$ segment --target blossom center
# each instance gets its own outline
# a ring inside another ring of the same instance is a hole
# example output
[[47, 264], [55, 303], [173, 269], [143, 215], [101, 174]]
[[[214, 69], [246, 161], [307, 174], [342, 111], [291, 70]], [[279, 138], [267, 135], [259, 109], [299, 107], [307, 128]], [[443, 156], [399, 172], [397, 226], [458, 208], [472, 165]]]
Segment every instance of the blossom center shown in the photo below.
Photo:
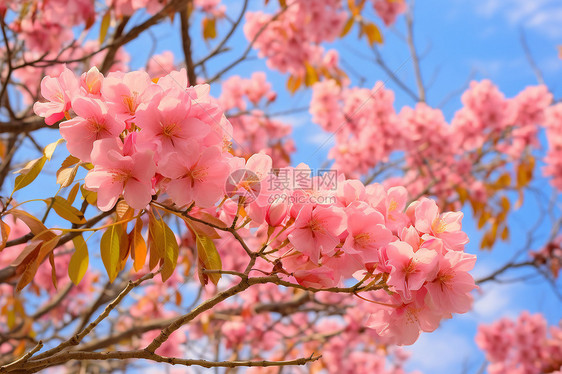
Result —
[[123, 97], [123, 101], [129, 113], [132, 115], [134, 114], [138, 106], [137, 100], [138, 94], [137, 92], [133, 92], [131, 95]]
[[367, 247], [368, 245], [371, 241], [370, 234], [365, 232], [366, 233], [361, 233], [354, 237], [355, 244], [359, 247]]
[[440, 218], [436, 218], [433, 223], [432, 226], [433, 230], [436, 234], [440, 234], [446, 231], [447, 230], [447, 226], [444, 220]]

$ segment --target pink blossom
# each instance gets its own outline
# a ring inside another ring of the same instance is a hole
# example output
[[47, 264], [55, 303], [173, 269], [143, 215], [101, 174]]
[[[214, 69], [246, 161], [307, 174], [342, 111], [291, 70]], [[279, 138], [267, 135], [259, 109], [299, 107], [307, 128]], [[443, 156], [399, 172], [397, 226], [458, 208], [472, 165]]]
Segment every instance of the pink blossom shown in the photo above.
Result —
[[161, 174], [167, 178], [171, 178], [166, 187], [167, 193], [173, 198], [176, 205], [183, 206], [193, 202], [200, 207], [209, 207], [217, 203], [220, 198], [224, 193], [224, 188], [226, 179], [230, 170], [221, 153], [217, 147], [202, 148], [198, 142], [192, 140], [180, 149], [180, 151], [168, 154], [166, 158], [161, 161], [158, 167]]
[[410, 300], [412, 296], [411, 291], [415, 291], [420, 289], [426, 281], [434, 279], [437, 269], [438, 261], [437, 252], [425, 248], [421, 248], [414, 252], [412, 247], [406, 242], [396, 241], [389, 244], [386, 248], [386, 252], [387, 260], [385, 265], [390, 268], [390, 276], [386, 284], [393, 286], [393, 288], [402, 294], [405, 300]]
[[66, 67], [58, 77], [53, 77], [45, 76], [41, 82], [41, 95], [49, 102], [42, 103], [38, 102], [34, 104], [34, 110], [37, 115], [44, 117], [47, 125], [52, 125], [65, 117], [65, 113], [71, 108], [71, 101], [78, 93], [78, 82], [74, 74]]
[[296, 249], [309, 256], [312, 262], [319, 263], [321, 254], [331, 255], [334, 251], [336, 246], [340, 243], [338, 236], [344, 232], [346, 224], [346, 217], [342, 210], [335, 207], [323, 207], [319, 206], [315, 207], [309, 204], [305, 204], [299, 212], [294, 224], [294, 228], [289, 236], [289, 239]]
[[384, 226], [384, 217], [378, 212], [370, 208], [362, 209], [356, 208], [347, 210], [347, 227], [348, 235], [342, 248], [346, 253], [353, 254], [359, 254], [365, 262], [379, 262], [378, 249], [391, 242], [394, 238], [391, 231]]
[[97, 192], [97, 203], [99, 208], [104, 211], [109, 211], [114, 205], [122, 194], [127, 203], [134, 209], [142, 209], [151, 201], [152, 191], [152, 178], [156, 170], [152, 152], [148, 150], [131, 154], [126, 154], [123, 149], [123, 144], [119, 138], [106, 138], [94, 142], [91, 157], [94, 168], [85, 176], [85, 186], [89, 189]]
[[425, 198], [423, 198], [417, 202], [415, 202], [407, 209], [415, 224], [416, 229], [422, 233], [431, 235], [442, 240], [448, 249], [457, 250], [463, 250], [465, 244], [468, 243], [468, 237], [462, 230], [462, 224], [463, 212], [449, 212], [439, 215], [439, 209], [435, 201]]
[[143, 143], [156, 143], [159, 147], [160, 156], [164, 156], [180, 147], [191, 139], [203, 138], [209, 133], [210, 129], [209, 125], [190, 115], [191, 102], [183, 100], [181, 94], [170, 94], [158, 93], [149, 102], [139, 106], [136, 112], [136, 117], [135, 124], [141, 128], [139, 135], [139, 141]]
[[383, 337], [390, 337], [397, 345], [412, 345], [417, 339], [421, 331], [432, 332], [438, 327], [441, 316], [430, 308], [424, 306], [425, 289], [413, 294], [412, 302], [404, 303], [397, 294], [385, 298], [382, 301], [390, 306], [380, 308], [373, 313], [367, 322], [367, 326], [376, 330], [379, 335]]
[[476, 256], [456, 251], [450, 251], [443, 256], [439, 257], [438, 271], [434, 280], [427, 283], [425, 287], [428, 291], [428, 296], [436, 309], [444, 312], [457, 313], [466, 313], [471, 309], [472, 299], [470, 292], [477, 287], [472, 276], [468, 273], [474, 266], [476, 260]]
[[70, 153], [83, 161], [89, 162], [94, 142], [97, 140], [107, 138], [116, 138], [125, 128], [125, 123], [115, 119], [113, 113], [110, 112], [106, 104], [100, 100], [83, 97], [78, 97], [72, 101], [72, 107], [78, 116], [70, 120], [60, 123], [60, 132], [62, 136], [67, 142], [67, 147]]

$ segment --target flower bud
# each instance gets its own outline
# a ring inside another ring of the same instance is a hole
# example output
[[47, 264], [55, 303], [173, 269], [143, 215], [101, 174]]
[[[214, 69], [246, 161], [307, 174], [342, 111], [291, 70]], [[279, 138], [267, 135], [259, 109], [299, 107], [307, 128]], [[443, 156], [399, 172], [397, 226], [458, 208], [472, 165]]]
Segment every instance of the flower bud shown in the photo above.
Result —
[[277, 198], [268, 206], [265, 217], [266, 222], [271, 226], [274, 227], [281, 225], [281, 224], [286, 217], [288, 212], [288, 208], [287, 204], [283, 198]]

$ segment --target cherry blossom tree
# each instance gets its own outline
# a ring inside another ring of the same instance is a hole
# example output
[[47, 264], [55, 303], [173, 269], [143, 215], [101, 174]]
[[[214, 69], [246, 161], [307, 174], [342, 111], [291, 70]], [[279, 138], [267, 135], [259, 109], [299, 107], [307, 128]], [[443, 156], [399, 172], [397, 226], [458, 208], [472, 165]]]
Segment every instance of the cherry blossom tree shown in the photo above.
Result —
[[[513, 269], [529, 268], [552, 283], [555, 292], [561, 262], [560, 219], [552, 202], [539, 195], [555, 218], [544, 248], [533, 247], [535, 240], [487, 276], [476, 279], [471, 274], [478, 257], [465, 251], [469, 236], [461, 229], [465, 210], [483, 233], [480, 249], [489, 250], [510, 237], [509, 219], [534, 191], [533, 181], [549, 179], [555, 191], [562, 187], [562, 106], [542, 81], [509, 98], [490, 80], [472, 81], [461, 91], [461, 105], [449, 122], [441, 109], [428, 104], [427, 91], [413, 34], [415, 3], [402, 0], [313, 0], [259, 1], [259, 7], [241, 0], [232, 13], [229, 2], [217, 0], [23, 0], [0, 2], [1, 53], [0, 58], [0, 229], [0, 373], [66, 372], [75, 373], [158, 371], [197, 372], [212, 368], [226, 372], [405, 373], [408, 356], [401, 346], [414, 344], [421, 334], [434, 332], [442, 321], [470, 311], [479, 285], [500, 280]], [[522, 314], [516, 321], [505, 319], [481, 327], [475, 340], [486, 355], [491, 373], [559, 373], [562, 369], [562, 333], [539, 315]], [[313, 121], [334, 139], [325, 165], [308, 165], [294, 157], [296, 143], [284, 115], [300, 110], [309, 112]], [[356, 83], [340, 60], [341, 51], [327, 47], [336, 40], [357, 37], [385, 74], [371, 89]], [[405, 20], [405, 42], [416, 83], [412, 88], [387, 64], [380, 46], [398, 18]], [[283, 75], [287, 85], [276, 87], [262, 70], [246, 74], [240, 66], [257, 54], [269, 70]], [[164, 28], [175, 35], [184, 55], [155, 52], [160, 43], [154, 31]], [[154, 40], [143, 68], [124, 48], [148, 35]], [[282, 95], [310, 92], [310, 102], [303, 108], [283, 109]], [[395, 94], [384, 82], [393, 81], [415, 104], [395, 109]], [[547, 137], [548, 150], [542, 149], [541, 137]]]

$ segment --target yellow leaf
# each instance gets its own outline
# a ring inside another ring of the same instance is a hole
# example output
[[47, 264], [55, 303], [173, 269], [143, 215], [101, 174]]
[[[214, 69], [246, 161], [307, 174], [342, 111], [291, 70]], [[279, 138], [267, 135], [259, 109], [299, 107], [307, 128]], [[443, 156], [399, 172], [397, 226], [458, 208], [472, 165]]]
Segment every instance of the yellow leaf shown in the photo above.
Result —
[[173, 273], [177, 263], [179, 251], [178, 244], [175, 236], [173, 232], [163, 220], [159, 220], [163, 230], [163, 237], [162, 237], [164, 248], [164, 255], [161, 275], [162, 281], [166, 281]]
[[100, 26], [99, 40], [99, 44], [102, 45], [105, 40], [108, 30], [110, 25], [111, 17], [109, 10], [108, 10], [103, 17]]
[[64, 142], [64, 139], [60, 138], [62, 139], [57, 140], [57, 141], [50, 144], [45, 147], [43, 152], [45, 157], [50, 161], [54, 152], [56, 148], [60, 143]]
[[[82, 212], [76, 208], [71, 205], [67, 200], [60, 196], [55, 196], [52, 206], [56, 213], [61, 217], [72, 223], [78, 224], [82, 224], [86, 222]], [[49, 205], [49, 200], [45, 200]]]
[[31, 161], [27, 163], [25, 167], [15, 172], [15, 173], [20, 174], [15, 178], [14, 192], [20, 189], [25, 187], [34, 181], [35, 179], [41, 171], [47, 159], [45, 156], [39, 158]]
[[306, 71], [305, 76], [305, 85], [307, 86], [311, 86], [319, 80], [318, 75], [314, 67], [307, 62], [305, 62], [305, 67]]
[[345, 25], [340, 34], [340, 37], [344, 38], [343, 37], [348, 34], [352, 27], [354, 23], [354, 17], [350, 17], [347, 21]]
[[279, 0], [279, 6], [282, 8], [288, 7], [287, 6], [286, 0]]
[[[197, 236], [196, 241], [198, 258], [199, 260], [199, 267], [208, 270], [222, 270], [222, 263], [218, 252], [214, 243], [210, 238], [203, 236]], [[202, 283], [206, 284], [207, 277], [208, 279], [209, 277], [216, 286], [222, 275], [218, 273], [210, 273], [208, 274], [203, 274]]]
[[465, 189], [461, 187], [457, 187], [457, 191], [459, 198], [460, 201], [463, 206], [468, 199], [468, 191]]
[[114, 281], [118, 274], [118, 268], [120, 264], [120, 248], [122, 230], [120, 225], [113, 225], [107, 229], [100, 240], [100, 247], [101, 257], [111, 283]]
[[53, 252], [50, 252], [49, 255], [49, 262], [51, 266], [51, 276], [53, 285], [56, 290], [58, 287], [58, 282], [56, 273], [56, 269], [54, 260], [54, 256]]
[[90, 204], [95, 206], [97, 202], [97, 193], [92, 191], [87, 190], [84, 186], [85, 185], [81, 185], [80, 187], [83, 198]]
[[217, 34], [216, 27], [216, 19], [214, 18], [204, 18], [202, 22], [203, 32], [203, 36], [205, 40], [210, 39], [212, 39], [216, 38]]
[[511, 184], [511, 177], [509, 173], [505, 173], [501, 175], [496, 182], [496, 187], [500, 189], [509, 187]]
[[501, 239], [505, 241], [508, 240], [509, 236], [509, 230], [507, 226], [504, 226], [504, 227], [501, 233]]
[[348, 5], [350, 12], [351, 10], [352, 15], [356, 17], [360, 15], [360, 13], [361, 9], [356, 5], [355, 0], [348, 0]]
[[10, 226], [1, 220], [0, 221], [0, 234], [1, 232], [0, 239], [1, 239], [0, 246], [0, 253], [5, 247], [11, 230]]
[[194, 214], [196, 217], [201, 219], [218, 227], [225, 228], [229, 227], [228, 226], [228, 225], [218, 218], [208, 213], [203, 211], [200, 211]]
[[381, 44], [383, 43], [383, 40], [382, 35], [379, 29], [375, 24], [371, 23], [367, 23], [362, 25], [363, 32], [366, 34], [370, 45], [372, 46], [376, 43]]
[[64, 168], [60, 168], [57, 172], [56, 174], [57, 178], [57, 183], [61, 185], [62, 188], [68, 187], [74, 180], [76, 176], [79, 166], [80, 165], [75, 165], [72, 167]]
[[479, 229], [483, 228], [488, 221], [491, 216], [491, 214], [487, 211], [483, 211], [478, 221], [478, 229]]
[[131, 257], [134, 262], [133, 266], [136, 272], [141, 270], [145, 264], [147, 251], [147, 247], [144, 239], [142, 236], [143, 221], [139, 216], [133, 229], [129, 235], [129, 241]]
[[124, 220], [129, 219], [133, 216], [134, 210], [123, 200], [121, 200], [117, 203], [116, 208], [116, 213], [119, 220]]
[[72, 205], [77, 195], [80, 185], [79, 183], [76, 183], [72, 188], [69, 193], [67, 199], [67, 201]]
[[511, 206], [510, 202], [508, 198], [504, 196], [502, 196], [500, 203], [503, 212], [508, 212]]
[[518, 192], [518, 199], [515, 204], [514, 207], [515, 210], [519, 209], [522, 205], [524, 201], [524, 191], [521, 189], [519, 189]]
[[161, 226], [152, 213], [149, 213], [148, 241], [149, 255], [149, 269], [151, 270], [163, 259], [164, 255], [164, 251], [162, 245], [160, 241], [163, 235]]
[[56, 236], [52, 231], [48, 230], [46, 226], [37, 218], [22, 210], [13, 209], [8, 212], [25, 223], [29, 228], [31, 232], [35, 235], [37, 240], [49, 240]]
[[302, 82], [302, 78], [300, 77], [289, 76], [289, 77], [287, 81], [287, 87], [288, 91], [292, 94], [294, 94], [300, 86]]
[[75, 249], [75, 251], [70, 260], [68, 271], [69, 277], [74, 284], [78, 285], [85, 274], [88, 268], [89, 258], [87, 245], [83, 237], [80, 235], [72, 239]]
[[37, 271], [38, 267], [42, 262], [45, 257], [51, 253], [58, 243], [60, 236], [56, 236], [48, 240], [43, 241], [39, 241], [37, 236], [32, 239], [22, 253], [11, 265], [17, 267], [16, 273], [18, 273], [20, 269], [23, 269], [23, 273], [16, 286], [16, 291], [18, 292], [22, 290], [25, 286], [31, 282]]
[[182, 217], [188, 228], [189, 229], [194, 232], [194, 235], [200, 235], [207, 236], [213, 239], [220, 239], [220, 236], [214, 228], [199, 222], [190, 220], [186, 217]]

